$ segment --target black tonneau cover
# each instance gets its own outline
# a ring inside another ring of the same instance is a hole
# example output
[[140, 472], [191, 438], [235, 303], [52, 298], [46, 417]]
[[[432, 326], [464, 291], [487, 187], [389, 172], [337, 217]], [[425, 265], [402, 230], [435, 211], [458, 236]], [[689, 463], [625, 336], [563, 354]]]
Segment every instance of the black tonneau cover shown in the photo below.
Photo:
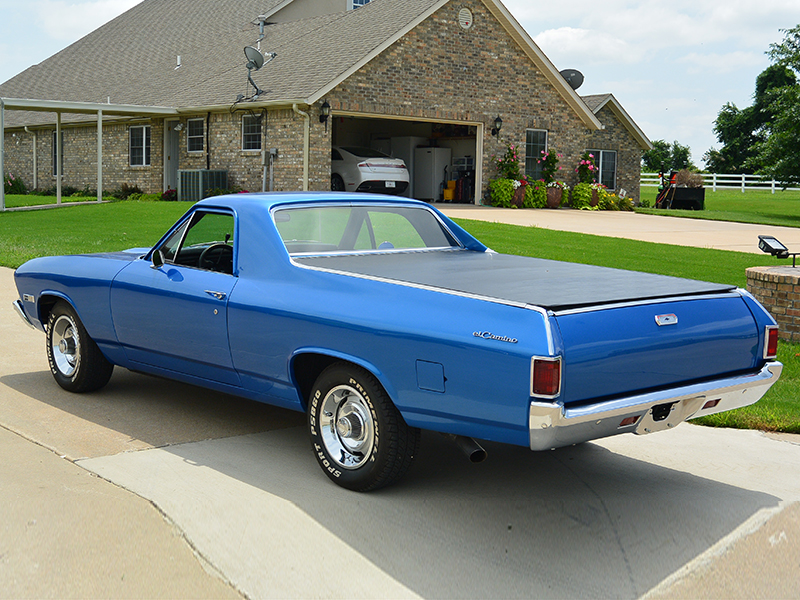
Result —
[[492, 253], [461, 250], [293, 257], [298, 264], [340, 272], [429, 286], [487, 297], [516, 304], [529, 304], [556, 311], [606, 304], [725, 292], [734, 290], [735, 286], [716, 284], [686, 279], [572, 263]]

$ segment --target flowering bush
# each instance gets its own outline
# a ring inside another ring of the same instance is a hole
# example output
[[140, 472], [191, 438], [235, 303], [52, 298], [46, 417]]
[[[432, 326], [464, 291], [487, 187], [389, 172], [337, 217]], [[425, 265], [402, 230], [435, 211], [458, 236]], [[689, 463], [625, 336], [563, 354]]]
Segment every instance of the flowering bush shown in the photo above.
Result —
[[23, 181], [19, 178], [10, 173], [3, 176], [4, 194], [26, 194], [27, 190]]
[[596, 181], [598, 169], [594, 161], [594, 155], [590, 153], [586, 152], [581, 156], [575, 171], [578, 175], [578, 179], [580, 183], [592, 183]]
[[541, 151], [541, 158], [537, 159], [537, 162], [542, 165], [542, 180], [548, 184], [553, 181], [554, 181], [557, 171], [561, 171], [562, 167], [558, 166], [559, 159], [563, 157], [563, 155], [558, 153], [545, 151]]
[[529, 183], [525, 189], [524, 208], [545, 208], [547, 203], [546, 185], [542, 181], [538, 180]]
[[177, 201], [177, 190], [170, 188], [161, 194], [161, 201]]
[[492, 159], [497, 169], [498, 175], [501, 179], [520, 180], [520, 168], [519, 159], [516, 148], [513, 144], [509, 144], [506, 149], [505, 153], [501, 157], [493, 156]]

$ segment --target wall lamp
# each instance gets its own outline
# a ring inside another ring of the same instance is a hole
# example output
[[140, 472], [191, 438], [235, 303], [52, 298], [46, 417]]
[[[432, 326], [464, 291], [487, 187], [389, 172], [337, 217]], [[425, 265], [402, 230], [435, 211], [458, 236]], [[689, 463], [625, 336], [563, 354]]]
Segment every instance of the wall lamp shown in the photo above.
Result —
[[331, 110], [330, 104], [325, 99], [320, 108], [320, 114], [319, 119], [320, 123], [324, 123], [326, 132], [327, 132], [327, 122], [329, 118]]
[[758, 247], [763, 252], [774, 256], [779, 259], [786, 259], [791, 256], [793, 260], [793, 267], [796, 267], [796, 258], [799, 253], [790, 253], [787, 247], [774, 237], [766, 235], [759, 235], [759, 242]]
[[493, 126], [494, 124], [494, 126], [491, 131], [491, 135], [494, 136], [498, 136], [503, 124], [503, 122], [500, 116], [498, 115], [494, 121]]

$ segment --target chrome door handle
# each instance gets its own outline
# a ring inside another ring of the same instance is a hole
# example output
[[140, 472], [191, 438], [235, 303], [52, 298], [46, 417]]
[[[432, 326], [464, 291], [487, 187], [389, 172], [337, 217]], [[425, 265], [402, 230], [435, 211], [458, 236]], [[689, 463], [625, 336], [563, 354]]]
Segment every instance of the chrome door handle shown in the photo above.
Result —
[[215, 298], [219, 300], [224, 300], [226, 297], [226, 293], [217, 291], [204, 290], [206, 291], [204, 292]]

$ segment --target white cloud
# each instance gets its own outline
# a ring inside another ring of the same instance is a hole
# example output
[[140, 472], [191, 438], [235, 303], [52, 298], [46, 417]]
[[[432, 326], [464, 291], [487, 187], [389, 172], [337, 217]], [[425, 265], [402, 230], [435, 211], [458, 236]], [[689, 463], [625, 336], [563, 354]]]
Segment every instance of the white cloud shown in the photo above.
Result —
[[763, 53], [740, 51], [736, 51], [723, 54], [716, 53], [702, 54], [694, 51], [676, 60], [677, 62], [688, 65], [687, 72], [695, 74], [711, 74], [716, 75], [741, 72], [745, 68], [766, 68], [766, 60]]
[[636, 47], [612, 34], [602, 31], [568, 27], [546, 30], [536, 36], [535, 41], [555, 64], [567, 66], [585, 64], [622, 63], [631, 63], [639, 61], [640, 53]]

